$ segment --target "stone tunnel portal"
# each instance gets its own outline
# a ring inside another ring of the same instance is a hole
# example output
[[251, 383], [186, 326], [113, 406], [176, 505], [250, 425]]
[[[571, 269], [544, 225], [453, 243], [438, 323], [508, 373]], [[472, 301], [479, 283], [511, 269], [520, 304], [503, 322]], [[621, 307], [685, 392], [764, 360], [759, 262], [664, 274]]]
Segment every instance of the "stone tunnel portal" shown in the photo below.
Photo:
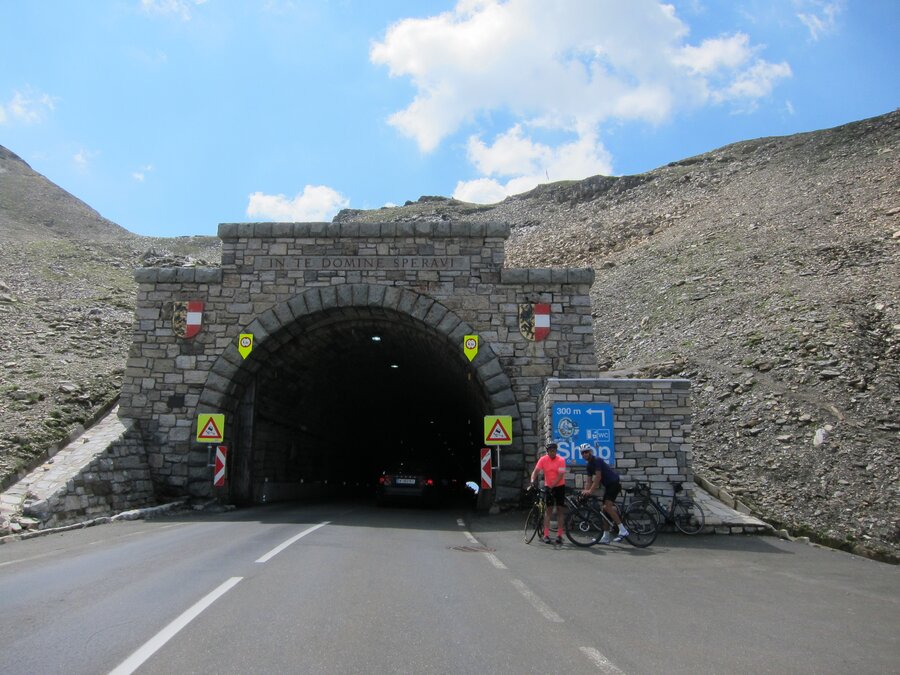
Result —
[[302, 317], [269, 338], [263, 348], [254, 350], [247, 364], [253, 371], [239, 395], [239, 429], [230, 468], [230, 499], [239, 504], [328, 495], [372, 496], [379, 475], [386, 470], [395, 470], [399, 462], [419, 467], [434, 478], [446, 500], [464, 493], [464, 482], [478, 480], [484, 416], [491, 411], [486, 394], [460, 348], [447, 337], [413, 316], [385, 308], [330, 309]]
[[[211, 499], [242, 504], [334, 494], [337, 489], [365, 492], [396, 455], [414, 455], [451, 480], [478, 480], [485, 415], [509, 416], [511, 427], [491, 489], [479, 494], [478, 508], [517, 503], [537, 446], [546, 437], [539, 400], [549, 378], [585, 378], [596, 373], [590, 298], [593, 269], [504, 268], [504, 247], [511, 228], [502, 223], [410, 222], [406, 223], [244, 223], [220, 225], [221, 266], [217, 268], [151, 268], [135, 271], [138, 288], [134, 339], [125, 374], [118, 415], [133, 425], [156, 499]], [[225, 425], [221, 437], [201, 439], [196, 428], [213, 414]], [[214, 442], [228, 447], [227, 472], [216, 471]], [[470, 363], [463, 349], [465, 335], [479, 336], [479, 351]], [[239, 337], [253, 334], [252, 353], [239, 353]]]

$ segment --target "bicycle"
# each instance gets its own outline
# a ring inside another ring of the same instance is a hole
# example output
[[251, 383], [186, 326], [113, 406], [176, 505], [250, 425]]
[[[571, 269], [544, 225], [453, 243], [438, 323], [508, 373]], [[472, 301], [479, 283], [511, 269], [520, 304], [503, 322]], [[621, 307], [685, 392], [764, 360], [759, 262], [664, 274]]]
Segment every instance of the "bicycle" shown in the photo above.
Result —
[[532, 505], [525, 520], [524, 540], [526, 544], [530, 544], [532, 540], [543, 532], [547, 498], [548, 491], [546, 487], [535, 488], [531, 487], [525, 492], [532, 497]]
[[684, 490], [682, 482], [673, 483], [673, 490], [672, 499], [668, 508], [664, 508], [654, 497], [649, 485], [638, 482], [632, 491], [636, 496], [631, 502], [629, 508], [650, 509], [653, 514], [659, 530], [666, 525], [673, 525], [684, 534], [693, 535], [702, 531], [705, 524], [705, 516], [701, 507], [690, 497], [678, 495]]
[[[602, 509], [602, 504], [596, 497], [577, 496], [567, 499], [570, 510], [565, 522], [565, 531], [568, 539], [577, 546], [584, 547], [592, 546], [598, 544], [605, 531], [614, 532], [616, 527], [613, 521]], [[645, 506], [622, 514], [622, 521], [630, 533], [624, 538], [635, 547], [643, 548], [652, 544], [657, 534], [656, 519], [650, 508]]]

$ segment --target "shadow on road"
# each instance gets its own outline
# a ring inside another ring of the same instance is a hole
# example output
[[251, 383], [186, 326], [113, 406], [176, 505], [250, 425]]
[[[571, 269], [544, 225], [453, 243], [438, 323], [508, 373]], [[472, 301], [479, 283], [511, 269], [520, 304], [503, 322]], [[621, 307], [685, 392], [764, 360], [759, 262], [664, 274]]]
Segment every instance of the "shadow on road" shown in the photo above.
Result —
[[313, 502], [280, 502], [272, 504], [228, 509], [215, 508], [198, 511], [179, 511], [161, 514], [153, 517], [153, 521], [180, 522], [257, 522], [265, 524], [316, 524], [326, 520], [335, 526], [349, 526], [381, 528], [454, 531], [460, 529], [457, 521], [460, 517], [467, 521], [475, 512], [470, 500], [449, 500], [437, 506], [426, 506], [416, 502], [403, 503], [399, 502], [377, 507], [373, 498], [353, 500], [325, 500]]
[[[527, 511], [523, 509], [512, 509], [495, 515], [475, 510], [469, 499], [450, 500], [436, 507], [427, 507], [415, 502], [377, 506], [373, 499], [357, 499], [308, 502], [282, 502], [228, 510], [184, 511], [153, 517], [170, 522], [258, 522], [266, 524], [285, 524], [312, 525], [327, 520], [334, 526], [441, 531], [459, 531], [459, 518], [477, 537], [479, 533], [498, 535], [504, 546], [526, 546], [521, 535]], [[661, 533], [649, 548], [638, 548], [625, 543], [578, 548], [566, 540], [561, 548], [601, 556], [615, 554], [641, 558], [652, 557], [670, 550], [740, 551], [770, 554], [791, 555], [790, 551], [776, 545], [770, 537], [755, 535], [702, 535], [690, 536], [677, 533]], [[550, 550], [557, 548], [535, 540], [530, 546]]]

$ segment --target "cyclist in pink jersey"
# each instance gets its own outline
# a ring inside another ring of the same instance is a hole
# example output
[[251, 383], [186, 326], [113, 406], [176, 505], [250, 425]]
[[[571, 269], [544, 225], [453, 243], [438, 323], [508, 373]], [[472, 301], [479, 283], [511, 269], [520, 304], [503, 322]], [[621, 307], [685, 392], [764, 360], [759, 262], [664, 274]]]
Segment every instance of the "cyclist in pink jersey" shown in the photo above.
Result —
[[546, 447], [547, 454], [539, 459], [531, 475], [531, 485], [535, 484], [539, 473], [543, 473], [544, 482], [549, 491], [548, 500], [548, 507], [545, 511], [544, 520], [544, 531], [543, 542], [551, 543], [549, 532], [551, 513], [551, 508], [555, 506], [557, 522], [557, 533], [556, 544], [563, 544], [562, 536], [564, 528], [565, 506], [565, 460], [557, 455], [557, 443], [549, 443]]

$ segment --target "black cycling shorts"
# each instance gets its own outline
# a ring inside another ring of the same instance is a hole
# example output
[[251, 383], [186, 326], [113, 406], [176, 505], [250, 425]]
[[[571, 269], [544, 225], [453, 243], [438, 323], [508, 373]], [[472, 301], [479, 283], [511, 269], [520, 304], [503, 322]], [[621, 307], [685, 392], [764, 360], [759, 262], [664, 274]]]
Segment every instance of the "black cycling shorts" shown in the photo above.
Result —
[[621, 490], [621, 482], [617, 482], [605, 487], [605, 493], [603, 499], [604, 502], [608, 501], [615, 502]]
[[547, 504], [549, 505], [565, 506], [565, 485], [562, 485], [550, 488], [549, 487]]

